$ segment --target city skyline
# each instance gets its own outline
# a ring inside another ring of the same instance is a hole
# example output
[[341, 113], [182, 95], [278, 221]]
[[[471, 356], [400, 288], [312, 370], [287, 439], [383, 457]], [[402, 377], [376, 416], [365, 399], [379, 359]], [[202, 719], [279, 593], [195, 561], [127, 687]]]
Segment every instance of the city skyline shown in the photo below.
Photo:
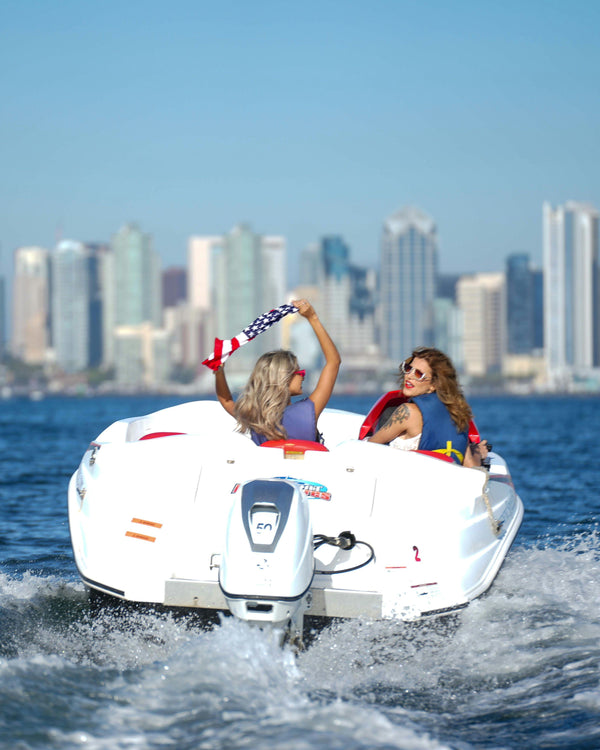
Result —
[[[385, 379], [406, 353], [423, 344], [447, 351], [461, 373], [473, 378], [515, 379], [511, 388], [600, 388], [599, 211], [589, 204], [570, 202], [558, 207], [544, 204], [544, 269], [535, 269], [526, 253], [506, 255], [503, 271], [452, 276], [438, 274], [437, 229], [433, 218], [411, 207], [388, 216], [382, 242], [380, 284], [374, 272], [353, 263], [351, 250], [341, 236], [329, 235], [303, 252], [301, 282], [307, 291], [294, 290], [295, 297], [312, 296], [345, 362], [343, 384], [349, 388], [374, 387], [373, 378]], [[22, 364], [42, 366], [53, 390], [74, 386], [67, 376], [90, 371], [93, 380], [126, 389], [192, 382], [201, 390], [212, 380], [198, 365], [214, 340], [244, 328], [250, 319], [276, 306], [286, 297], [285, 269], [286, 239], [255, 234], [248, 225], [238, 225], [226, 236], [190, 237], [185, 281], [179, 272], [178, 291], [158, 308], [159, 291], [170, 274], [160, 268], [151, 237], [132, 224], [115, 233], [109, 245], [61, 241], [53, 253], [41, 247], [24, 247], [16, 251], [15, 314], [11, 350]], [[268, 330], [259, 343], [270, 350], [293, 340], [307, 366], [314, 356], [296, 338], [290, 326]], [[251, 353], [237, 358], [231, 374], [237, 376], [251, 368], [258, 350]]]
[[11, 279], [13, 251], [19, 246], [38, 245], [52, 249], [60, 238], [85, 242], [106, 241], [125, 223], [136, 222], [152, 236], [164, 266], [183, 265], [189, 236], [227, 233], [238, 223], [248, 221], [256, 233], [286, 236], [292, 275], [305, 246], [328, 234], [343, 235], [359, 265], [377, 265], [384, 219], [402, 207], [414, 204], [434, 218], [438, 227], [440, 271], [462, 273], [500, 270], [502, 258], [516, 251], [529, 253], [538, 266], [542, 259], [541, 206], [574, 200], [600, 205], [598, 169], [600, 106], [594, 94], [600, 60], [595, 38], [600, 6], [588, 3], [508, 2], [500, 6], [470, 2], [452, 4], [306, 2], [301, 9], [276, 2], [214, 4], [184, 1], [168, 8], [157, 2], [108, 3], [87, 7], [74, 2], [13, 4], [2, 10], [2, 57], [6, 71], [0, 135], [5, 145], [0, 215], [1, 273]]

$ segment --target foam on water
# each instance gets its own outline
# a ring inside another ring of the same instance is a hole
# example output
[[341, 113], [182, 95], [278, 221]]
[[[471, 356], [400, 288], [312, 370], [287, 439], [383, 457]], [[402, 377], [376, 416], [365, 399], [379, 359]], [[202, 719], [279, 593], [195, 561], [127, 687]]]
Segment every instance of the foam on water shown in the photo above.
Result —
[[0, 653], [0, 696], [3, 732], [30, 748], [212, 748], [419, 748], [497, 748], [514, 746], [515, 726], [538, 747], [556, 747], [578, 736], [581, 748], [600, 746], [600, 541], [594, 530], [562, 544], [513, 549], [491, 592], [452, 617], [417, 624], [351, 621], [334, 624], [317, 634], [309, 647], [299, 654], [278, 645], [278, 638], [228, 618], [210, 631], [174, 616], [133, 612], [121, 617], [110, 612], [91, 617], [81, 584], [27, 573], [20, 579], [0, 574], [0, 613], [3, 637]]

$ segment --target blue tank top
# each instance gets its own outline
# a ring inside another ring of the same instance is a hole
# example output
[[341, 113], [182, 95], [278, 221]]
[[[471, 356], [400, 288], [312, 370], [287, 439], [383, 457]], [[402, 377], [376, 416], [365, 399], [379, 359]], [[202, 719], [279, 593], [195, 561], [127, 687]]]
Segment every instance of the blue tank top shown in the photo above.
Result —
[[[317, 441], [316, 417], [314, 403], [307, 398], [302, 400], [288, 405], [284, 411], [282, 419], [282, 425], [286, 431], [288, 439]], [[258, 446], [267, 441], [266, 437], [251, 430], [251, 438]]]
[[449, 453], [455, 462], [462, 464], [468, 441], [468, 430], [459, 432], [446, 407], [435, 392], [417, 396], [409, 400], [421, 410], [423, 422], [422, 435], [419, 444], [419, 450], [444, 450], [449, 447], [454, 451], [458, 451], [460, 456], [453, 452]]

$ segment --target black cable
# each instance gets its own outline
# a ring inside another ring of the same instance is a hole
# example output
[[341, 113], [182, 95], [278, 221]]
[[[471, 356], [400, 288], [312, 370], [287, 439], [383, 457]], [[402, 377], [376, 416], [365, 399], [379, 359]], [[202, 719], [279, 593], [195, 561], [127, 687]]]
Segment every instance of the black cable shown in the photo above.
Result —
[[341, 534], [337, 537], [330, 537], [319, 534], [313, 536], [313, 542], [315, 550], [324, 544], [329, 544], [347, 550], [351, 549], [357, 545], [362, 545], [368, 548], [370, 552], [368, 559], [359, 564], [346, 569], [330, 571], [320, 570], [314, 570], [315, 574], [331, 575], [349, 572], [360, 569], [370, 563], [375, 558], [375, 552], [373, 547], [367, 542], [356, 540], [355, 536], [349, 531], [339, 533]]

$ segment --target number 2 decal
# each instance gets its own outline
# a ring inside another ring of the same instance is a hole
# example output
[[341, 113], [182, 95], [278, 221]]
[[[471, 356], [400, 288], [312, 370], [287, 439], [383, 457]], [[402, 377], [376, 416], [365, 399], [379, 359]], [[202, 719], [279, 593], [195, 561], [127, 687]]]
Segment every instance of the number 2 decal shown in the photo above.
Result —
[[421, 558], [419, 556], [419, 550], [417, 546], [415, 546], [417, 545], [413, 546], [413, 550], [415, 553], [415, 561], [420, 562], [421, 560]]

